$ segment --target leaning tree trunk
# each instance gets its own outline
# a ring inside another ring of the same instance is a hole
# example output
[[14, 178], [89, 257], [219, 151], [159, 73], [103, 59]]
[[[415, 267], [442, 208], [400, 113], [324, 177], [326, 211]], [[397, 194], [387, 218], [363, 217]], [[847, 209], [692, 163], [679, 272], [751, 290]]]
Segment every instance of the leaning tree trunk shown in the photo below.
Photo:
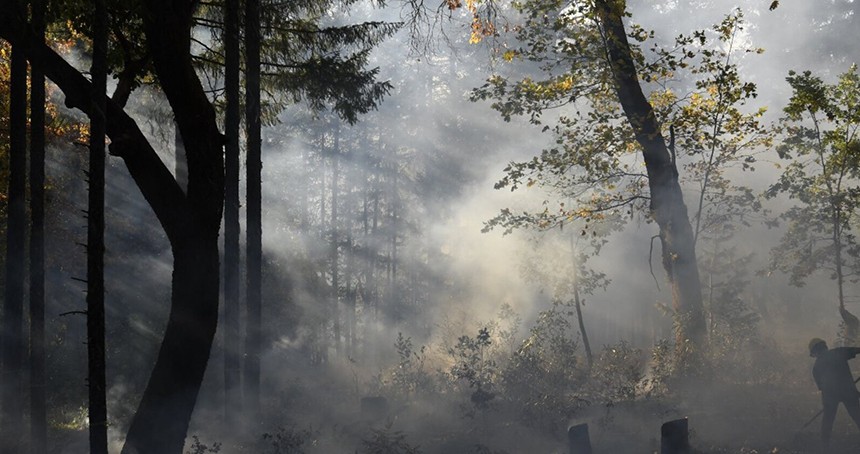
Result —
[[574, 235], [571, 234], [570, 239], [572, 262], [573, 294], [575, 310], [577, 318], [578, 325], [583, 342], [583, 346], [586, 356], [587, 365], [590, 370], [593, 366], [593, 355], [590, 342], [588, 337], [582, 310], [584, 303], [581, 298], [580, 291], [580, 277], [579, 268], [580, 266], [575, 247]]
[[[145, 33], [159, 80], [174, 113], [184, 143], [188, 167], [188, 184], [186, 193], [173, 203], [178, 208], [159, 217], [170, 241], [174, 264], [170, 313], [158, 357], [140, 404], [129, 429], [123, 454], [139, 454], [152, 453], [181, 454], [189, 422], [203, 378], [217, 326], [219, 293], [219, 263], [218, 238], [223, 206], [224, 182], [223, 137], [218, 130], [215, 112], [195, 72], [190, 55], [190, 32], [195, 2], [169, 2], [165, 0], [148, 2], [145, 17]], [[182, 191], [174, 179], [169, 185], [172, 192]], [[147, 199], [152, 203], [168, 201]]]
[[671, 288], [676, 320], [676, 348], [680, 358], [689, 358], [699, 356], [706, 343], [706, 332], [702, 304], [702, 296], [692, 231], [679, 182], [674, 157], [670, 155], [654, 111], [641, 89], [622, 19], [625, 7], [624, 0], [598, 0], [597, 11], [605, 36], [608, 58], [619, 100], [625, 114], [643, 151], [649, 183], [652, 215], [659, 226], [659, 234], [662, 246], [662, 260]]
[[[24, 353], [23, 324], [26, 224], [25, 199], [26, 173], [27, 73], [27, 63], [23, 50], [13, 44], [10, 69], [9, 132], [10, 137], [9, 158], [9, 178], [7, 208], [6, 269], [5, 296], [3, 304], [2, 333], [0, 340], [0, 375], [0, 404], [2, 411], [0, 418], [0, 452], [14, 454], [22, 451], [22, 444], [24, 401]], [[17, 3], [13, 9], [17, 11]]]

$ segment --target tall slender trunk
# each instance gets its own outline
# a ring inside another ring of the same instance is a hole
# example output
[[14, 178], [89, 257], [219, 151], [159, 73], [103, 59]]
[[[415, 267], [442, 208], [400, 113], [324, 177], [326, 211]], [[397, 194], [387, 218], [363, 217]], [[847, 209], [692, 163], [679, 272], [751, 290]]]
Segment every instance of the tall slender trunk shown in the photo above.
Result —
[[356, 299], [357, 283], [354, 278], [354, 245], [352, 233], [349, 232], [346, 241], [346, 252], [347, 256], [345, 269], [346, 295], [347, 314], [346, 315], [346, 330], [347, 354], [351, 356], [355, 356], [355, 350], [357, 338], [356, 335]]
[[246, 73], [247, 181], [247, 290], [246, 294], [247, 304], [244, 386], [245, 391], [244, 395], [249, 415], [253, 420], [259, 416], [260, 402], [261, 305], [262, 250], [261, 203], [261, 174], [262, 170], [261, 153], [260, 56], [260, 0], [246, 0], [245, 22], [246, 52]]
[[390, 254], [389, 258], [390, 272], [387, 303], [389, 311], [397, 311], [402, 303], [400, 300], [399, 289], [397, 283], [397, 266], [398, 256], [397, 252], [398, 228], [399, 228], [398, 221], [400, 202], [398, 188], [398, 168], [396, 163], [393, 168], [392, 185], [392, 207], [390, 215], [391, 224], [390, 227]]
[[334, 146], [332, 157], [331, 212], [330, 210], [331, 238], [331, 255], [330, 260], [332, 285], [331, 283], [331, 300], [334, 342], [335, 353], [336, 357], [340, 356], [341, 344], [340, 295], [339, 288], [340, 286], [339, 277], [339, 231], [338, 208], [339, 172], [339, 131], [335, 130]]
[[842, 255], [844, 246], [842, 240], [842, 219], [841, 214], [837, 208], [833, 217], [833, 238], [835, 254], [834, 260], [835, 264], [837, 283], [839, 310], [840, 315], [843, 321], [844, 330], [843, 335], [845, 341], [851, 345], [856, 343], [860, 329], [860, 319], [845, 308], [844, 284], [845, 280]]
[[93, 27], [92, 98], [93, 109], [90, 118], [90, 142], [88, 182], [87, 241], [87, 337], [88, 363], [89, 419], [90, 454], [107, 454], [106, 360], [105, 353], [105, 285], [104, 281], [105, 179], [105, 162], [107, 54], [107, 10], [104, 0], [96, 0]]
[[371, 240], [371, 246], [370, 250], [371, 256], [370, 277], [370, 292], [373, 303], [373, 311], [374, 319], [378, 321], [380, 304], [379, 291], [380, 285], [378, 280], [381, 280], [381, 271], [378, 278], [375, 270], [379, 264], [379, 254], [381, 250], [379, 236], [379, 216], [380, 194], [381, 190], [379, 180], [379, 170], [377, 166], [374, 178], [373, 203], [373, 213], [370, 236]]
[[652, 107], [642, 92], [622, 19], [626, 3], [621, 0], [598, 0], [596, 4], [607, 47], [607, 58], [611, 68], [619, 101], [639, 143], [642, 147], [648, 177], [651, 200], [651, 212], [658, 225], [662, 248], [663, 266], [667, 274], [672, 292], [673, 304], [677, 319], [676, 347], [679, 358], [700, 358], [707, 340], [702, 303], [702, 293], [696, 258], [692, 229], [678, 180], [677, 167], [668, 150], [658, 122]]
[[583, 347], [585, 351], [588, 368], [591, 369], [593, 365], [593, 356], [591, 347], [587, 333], [581, 306], [582, 302], [579, 290], [580, 288], [579, 277], [579, 261], [576, 253], [574, 235], [572, 234], [570, 238], [573, 280], [574, 304], [577, 317], [578, 325], [581, 335], [583, 343]]
[[2, 412], [0, 416], [0, 452], [14, 454], [22, 452], [22, 433], [24, 426], [24, 359], [23, 318], [25, 269], [26, 215], [25, 209], [26, 163], [27, 83], [27, 62], [23, 53], [14, 44], [12, 48], [10, 76], [9, 124], [10, 146], [9, 151], [10, 161], [7, 209], [6, 282], [2, 324], [2, 352], [0, 368], [2, 375], [0, 401]]
[[223, 340], [224, 362], [225, 422], [227, 427], [235, 427], [241, 410], [241, 368], [240, 359], [241, 349], [240, 324], [240, 294], [239, 271], [240, 252], [239, 239], [240, 232], [239, 213], [240, 208], [239, 195], [240, 161], [240, 87], [239, 0], [226, 0], [225, 5], [225, 28], [224, 32], [225, 54], [225, 133], [227, 137], [225, 148], [225, 197], [224, 220], [224, 321]]
[[[317, 326], [319, 331], [317, 336], [319, 357], [317, 362], [321, 364], [328, 361], [329, 342], [328, 323], [331, 317], [331, 305], [325, 300], [326, 284], [326, 273], [330, 271], [322, 268], [320, 272], [319, 287], [315, 293], [319, 297], [323, 299], [322, 316]], [[320, 173], [319, 204], [319, 226], [318, 231], [320, 244], [326, 241], [326, 202], [327, 198], [326, 187], [326, 161], [324, 152], [321, 147], [319, 155], [320, 163], [319, 171]], [[324, 140], [321, 134], [320, 141]], [[314, 257], [315, 261], [319, 257]]]
[[[30, 140], [30, 211], [31, 215], [30, 234], [30, 399], [31, 413], [30, 440], [31, 454], [46, 454], [47, 448], [45, 331], [45, 193], [45, 78], [41, 69], [34, 65], [31, 69], [31, 92], [30, 115], [31, 119]], [[38, 40], [45, 41], [45, 16], [46, 4], [45, 0], [32, 0], [32, 26]]]

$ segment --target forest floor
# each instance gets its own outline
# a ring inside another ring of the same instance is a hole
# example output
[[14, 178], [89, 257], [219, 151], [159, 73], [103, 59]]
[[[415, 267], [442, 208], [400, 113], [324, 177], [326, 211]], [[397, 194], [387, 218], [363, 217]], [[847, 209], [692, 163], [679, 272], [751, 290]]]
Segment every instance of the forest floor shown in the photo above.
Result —
[[[217, 430], [211, 422], [194, 424], [186, 443], [185, 454], [434, 454], [567, 454], [566, 430], [569, 425], [588, 423], [594, 454], [651, 454], [660, 452], [660, 426], [664, 421], [688, 417], [693, 454], [857, 454], [860, 450], [860, 433], [842, 408], [838, 412], [830, 450], [822, 450], [819, 441], [820, 417], [803, 429], [803, 425], [820, 409], [816, 392], [801, 393], [771, 385], [706, 386], [684, 399], [642, 399], [610, 405], [596, 405], [585, 408], [573, 419], [552, 424], [524, 421], [512, 409], [495, 406], [479, 412], [449, 396], [414, 398], [407, 402], [391, 400], [385, 415], [370, 415], [360, 410], [360, 398], [337, 393], [315, 394], [304, 388], [285, 402], [280, 399], [266, 401], [268, 417], [262, 429], [242, 441], [232, 438], [233, 431]], [[55, 433], [52, 454], [86, 452], [87, 430], [67, 430]]]
[[689, 388], [669, 398], [644, 398], [607, 405], [596, 404], [585, 407], [570, 420], [550, 422], [524, 419], [519, 409], [503, 405], [493, 405], [477, 412], [466, 397], [447, 394], [413, 396], [405, 400], [390, 399], [385, 416], [369, 415], [361, 411], [359, 396], [334, 392], [322, 394], [319, 389], [305, 389], [292, 395], [289, 404], [272, 406], [274, 412], [291, 409], [290, 424], [279, 429], [286, 440], [305, 430], [304, 436], [312, 439], [303, 451], [273, 450], [270, 443], [261, 445], [253, 452], [283, 454], [289, 452], [361, 454], [568, 454], [566, 429], [573, 424], [588, 423], [594, 454], [656, 453], [660, 452], [660, 427], [663, 422], [688, 417], [692, 452], [699, 454], [765, 454], [860, 453], [860, 432], [851, 422], [844, 409], [839, 409], [830, 450], [820, 449], [819, 436], [820, 418], [803, 427], [820, 408], [819, 396], [813, 386], [766, 384], [710, 384]]

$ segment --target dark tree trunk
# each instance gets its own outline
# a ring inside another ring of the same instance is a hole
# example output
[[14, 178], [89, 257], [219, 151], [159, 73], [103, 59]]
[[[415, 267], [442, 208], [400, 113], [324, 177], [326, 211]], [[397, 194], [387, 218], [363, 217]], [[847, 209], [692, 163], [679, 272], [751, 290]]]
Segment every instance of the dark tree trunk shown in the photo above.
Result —
[[172, 297], [174, 301], [156, 364], [139, 407], [134, 417], [122, 453], [129, 454], [164, 453], [181, 454], [188, 426], [206, 366], [217, 322], [218, 283], [217, 278], [219, 273], [217, 235], [210, 231], [204, 236], [188, 239], [173, 245], [174, 265]]
[[[43, 73], [36, 65], [31, 70], [31, 94], [30, 197], [31, 222], [30, 227], [30, 395], [31, 415], [30, 438], [31, 454], [45, 454], [47, 450], [46, 388], [45, 331], [45, 211], [44, 207], [45, 195], [44, 187], [45, 179], [45, 81]], [[38, 39], [44, 43], [46, 0], [32, 0], [32, 25]]]
[[235, 427], [241, 410], [241, 371], [240, 358], [241, 350], [240, 325], [239, 240], [240, 231], [239, 216], [240, 119], [239, 22], [239, 0], [226, 0], [225, 5], [225, 29], [224, 33], [225, 53], [225, 92], [226, 98], [225, 121], [225, 133], [227, 137], [225, 156], [224, 259], [224, 324], [223, 337], [224, 363], [225, 421], [228, 427]]
[[87, 327], [89, 414], [89, 438], [91, 454], [107, 454], [106, 360], [105, 356], [104, 241], [105, 217], [104, 203], [105, 179], [106, 91], [107, 69], [107, 10], [104, 0], [96, 0], [93, 27], [93, 58], [91, 70], [92, 84], [92, 110], [90, 114], [90, 144], [88, 181], [87, 242]]
[[187, 157], [178, 122], [174, 119], [174, 152], [175, 156], [174, 167], [174, 173], [176, 181], [183, 190], [187, 189], [188, 180]]
[[641, 89], [622, 19], [625, 7], [624, 0], [599, 0], [596, 5], [605, 36], [609, 62], [611, 66], [619, 101], [639, 143], [642, 147], [649, 183], [652, 215], [658, 224], [662, 248], [663, 264], [672, 290], [673, 304], [677, 319], [676, 346], [679, 357], [699, 356], [706, 345], [706, 332], [702, 304], [702, 296], [692, 231], [679, 183], [676, 165], [668, 150], [654, 111]]
[[260, 402], [260, 364], [261, 338], [261, 281], [262, 251], [261, 202], [261, 173], [262, 169], [261, 154], [260, 55], [260, 0], [246, 0], [245, 22], [246, 40], [246, 89], [247, 165], [247, 294], [247, 327], [245, 343], [244, 395], [249, 415], [253, 421], [259, 416]]
[[0, 385], [2, 389], [0, 428], [0, 452], [12, 454], [23, 452], [22, 438], [25, 406], [24, 401], [24, 367], [23, 310], [25, 270], [26, 214], [25, 189], [26, 181], [27, 73], [27, 63], [23, 50], [13, 44], [10, 73], [10, 95], [9, 122], [10, 148], [9, 179], [7, 209], [6, 280], [2, 327], [2, 363], [0, 367], [2, 378]]

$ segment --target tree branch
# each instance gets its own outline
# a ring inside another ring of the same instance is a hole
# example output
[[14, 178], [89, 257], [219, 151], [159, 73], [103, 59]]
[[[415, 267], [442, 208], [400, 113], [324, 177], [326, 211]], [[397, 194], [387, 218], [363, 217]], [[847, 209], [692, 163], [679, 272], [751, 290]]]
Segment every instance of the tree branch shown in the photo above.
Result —
[[[179, 185], [134, 121], [116, 102], [107, 101], [107, 133], [112, 142], [110, 148], [112, 154], [122, 157], [142, 194], [153, 210], [171, 242], [182, 235], [189, 217], [186, 197]], [[89, 115], [95, 113], [90, 94], [92, 88], [90, 82], [51, 48], [38, 40], [33, 32], [20, 17], [12, 17], [12, 1], [2, 0], [0, 5], [0, 37], [22, 50], [31, 64], [41, 69], [65, 94], [67, 106], [79, 109]]]

